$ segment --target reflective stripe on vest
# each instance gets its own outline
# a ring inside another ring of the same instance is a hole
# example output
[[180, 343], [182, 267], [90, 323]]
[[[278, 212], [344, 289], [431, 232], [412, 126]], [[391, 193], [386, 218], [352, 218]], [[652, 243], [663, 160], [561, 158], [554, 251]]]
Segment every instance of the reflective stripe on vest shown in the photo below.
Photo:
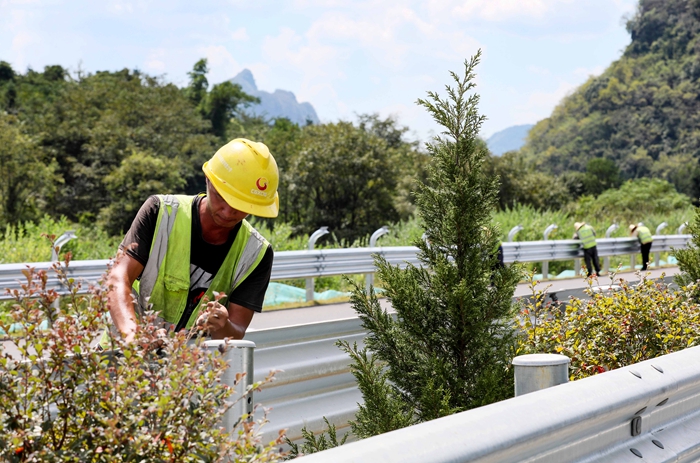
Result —
[[652, 235], [650, 231], [647, 227], [641, 226], [640, 225], [637, 229], [637, 233], [638, 239], [639, 240], [641, 244], [645, 244], [649, 243], [653, 241]]
[[[139, 304], [141, 312], [150, 306], [168, 323], [177, 324], [186, 306], [190, 283], [190, 255], [193, 196], [173, 195], [159, 196], [161, 205], [149, 259], [141, 277], [139, 284], [135, 286], [139, 293]], [[214, 300], [214, 291], [228, 295], [255, 269], [264, 256], [269, 243], [244, 219], [226, 257], [205, 294], [208, 300]], [[198, 309], [192, 313], [185, 327], [191, 327], [198, 315]], [[227, 300], [219, 300], [224, 306]]]
[[596, 246], [596, 241], [595, 237], [594, 230], [590, 225], [583, 225], [578, 231], [578, 236], [582, 243], [583, 249], [588, 249]]

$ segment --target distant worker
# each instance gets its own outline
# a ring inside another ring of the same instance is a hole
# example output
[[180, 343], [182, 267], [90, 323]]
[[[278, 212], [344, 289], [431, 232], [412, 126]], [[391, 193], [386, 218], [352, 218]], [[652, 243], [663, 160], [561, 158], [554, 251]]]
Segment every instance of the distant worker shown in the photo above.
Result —
[[573, 238], [581, 241], [583, 250], [585, 264], [587, 271], [587, 276], [591, 277], [593, 273], [593, 268], [595, 268], [595, 273], [597, 277], [600, 277], [600, 265], [597, 250], [595, 230], [592, 227], [584, 222], [578, 222], [574, 223], [575, 231]]
[[[221, 147], [202, 168], [206, 178], [206, 192], [195, 196], [177, 195], [153, 195], [144, 202], [120, 246], [124, 254], [115, 264], [109, 275], [108, 304], [113, 323], [126, 341], [131, 341], [140, 322], [140, 314], [147, 310], [154, 310], [158, 316], [159, 328], [177, 331], [199, 325], [215, 339], [243, 337], [255, 312], [260, 312], [271, 275], [273, 252], [270, 245], [245, 219], [249, 214], [270, 218], [278, 216], [279, 201], [277, 191], [279, 175], [276, 162], [264, 144], [238, 138]], [[104, 335], [100, 347], [109, 348], [109, 338]], [[217, 301], [213, 292], [224, 293], [226, 297]], [[210, 301], [199, 312], [203, 296]]]
[[644, 226], [640, 223], [641, 224], [632, 224], [629, 226], [630, 236], [636, 236], [640, 244], [642, 257], [642, 266], [641, 270], [647, 270], [647, 266], [649, 261], [650, 250], [652, 245], [653, 239], [652, 234], [648, 228]]

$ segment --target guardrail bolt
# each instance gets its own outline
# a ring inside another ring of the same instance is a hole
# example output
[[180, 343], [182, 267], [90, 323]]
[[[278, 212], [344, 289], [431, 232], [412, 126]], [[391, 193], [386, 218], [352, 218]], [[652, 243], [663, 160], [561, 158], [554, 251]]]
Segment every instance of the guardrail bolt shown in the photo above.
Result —
[[637, 436], [641, 434], [642, 426], [642, 418], [641, 416], [637, 416], [632, 419], [631, 424], [631, 435], [633, 436]]
[[[310, 236], [307, 244], [308, 250], [313, 250], [317, 239], [329, 233], [327, 226], [323, 226], [318, 229]], [[315, 286], [313, 277], [307, 277], [305, 286], [306, 292], [306, 301], [311, 303], [314, 299], [314, 294]]]

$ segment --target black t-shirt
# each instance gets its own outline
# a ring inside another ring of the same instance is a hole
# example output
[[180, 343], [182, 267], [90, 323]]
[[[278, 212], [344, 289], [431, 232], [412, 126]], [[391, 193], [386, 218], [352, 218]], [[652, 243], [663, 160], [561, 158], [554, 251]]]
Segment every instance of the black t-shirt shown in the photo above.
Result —
[[[232, 230], [226, 243], [219, 245], [210, 244], [203, 240], [198, 207], [203, 196], [196, 196], [193, 201], [190, 264], [190, 290], [186, 308], [176, 329], [184, 328], [191, 314], [208, 288], [226, 257], [241, 227], [240, 223]], [[145, 266], [148, 260], [160, 206], [160, 201], [157, 196], [151, 196], [144, 202], [120, 246], [125, 252]], [[269, 284], [273, 259], [273, 247], [269, 246], [262, 260], [246, 279], [228, 296], [228, 301], [261, 313], [265, 293]]]

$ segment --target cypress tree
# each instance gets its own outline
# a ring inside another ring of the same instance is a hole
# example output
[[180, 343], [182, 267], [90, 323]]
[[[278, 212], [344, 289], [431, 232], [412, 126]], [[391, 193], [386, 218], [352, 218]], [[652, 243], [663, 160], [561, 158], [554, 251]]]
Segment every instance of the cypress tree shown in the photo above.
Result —
[[692, 237], [687, 249], [674, 249], [674, 254], [677, 259], [679, 268], [682, 271], [674, 277], [675, 282], [681, 287], [688, 286], [692, 284], [696, 285], [692, 292], [694, 298], [700, 302], [700, 208], [696, 208], [693, 222], [688, 225], [688, 232]]
[[497, 205], [498, 179], [486, 175], [484, 163], [489, 151], [477, 136], [485, 117], [478, 113], [479, 95], [474, 93], [474, 71], [480, 59], [480, 51], [466, 62], [463, 77], [451, 72], [454, 86], [446, 86], [445, 98], [433, 92], [416, 102], [427, 110], [444, 131], [426, 146], [432, 158], [427, 181], [418, 185], [416, 196], [417, 209], [425, 230], [424, 239], [418, 242], [420, 266], [409, 265], [402, 269], [377, 256], [375, 260], [378, 278], [396, 314], [392, 315], [382, 309], [373, 290], [368, 296], [359, 284], [353, 290], [352, 302], [368, 332], [364, 349], [340, 341], [353, 360], [352, 369], [364, 398], [353, 426], [353, 433], [362, 438], [480, 406], [512, 396], [513, 380], [510, 361], [514, 353], [514, 311], [512, 299], [520, 273], [518, 267], [498, 265], [497, 256], [500, 232], [492, 217]]

